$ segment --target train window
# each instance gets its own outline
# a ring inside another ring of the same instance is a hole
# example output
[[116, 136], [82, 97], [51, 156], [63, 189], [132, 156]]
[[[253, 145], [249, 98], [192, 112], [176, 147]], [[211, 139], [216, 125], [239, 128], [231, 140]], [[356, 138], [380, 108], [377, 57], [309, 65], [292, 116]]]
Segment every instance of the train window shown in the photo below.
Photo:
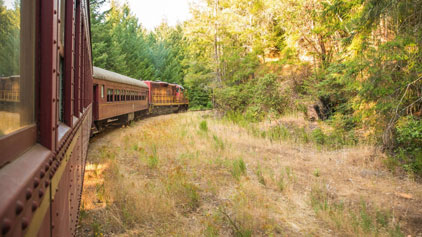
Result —
[[111, 89], [107, 89], [107, 102], [112, 102], [113, 100], [113, 90]]
[[57, 104], [58, 108], [58, 111], [59, 121], [64, 122], [64, 113], [65, 105], [64, 94], [65, 94], [64, 90], [65, 90], [64, 86], [65, 82], [64, 83], [65, 78], [64, 73], [64, 54], [65, 26], [65, 0], [59, 0], [59, 20], [60, 18], [59, 25], [59, 43], [58, 41], [59, 49], [59, 74], [57, 80], [58, 78], [58, 90], [59, 100]]
[[11, 0], [0, 0], [0, 27], [1, 31], [0, 38], [0, 74], [0, 137], [11, 133], [26, 126], [34, 124], [34, 101], [35, 51], [35, 1], [31, 0], [23, 0], [19, 1]]
[[123, 90], [120, 97], [122, 102], [123, 100], [124, 102], [124, 90]]
[[104, 96], [104, 85], [101, 85], [101, 97], [103, 100]]

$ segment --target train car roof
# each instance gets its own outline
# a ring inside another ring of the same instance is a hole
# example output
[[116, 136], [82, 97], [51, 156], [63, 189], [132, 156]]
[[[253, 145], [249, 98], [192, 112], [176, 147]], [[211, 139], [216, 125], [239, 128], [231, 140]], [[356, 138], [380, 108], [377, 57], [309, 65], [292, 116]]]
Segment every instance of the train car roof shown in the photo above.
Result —
[[178, 84], [165, 82], [163, 81], [159, 81], [160, 80], [156, 81], [145, 81], [143, 82], [158, 84], [163, 84], [173, 86], [179, 87], [183, 89], [185, 89], [183, 86]]
[[149, 87], [142, 81], [125, 76], [117, 73], [100, 68], [96, 67], [93, 67], [94, 71], [93, 76], [95, 79], [99, 79], [114, 82], [120, 83], [137, 86], [147, 88]]

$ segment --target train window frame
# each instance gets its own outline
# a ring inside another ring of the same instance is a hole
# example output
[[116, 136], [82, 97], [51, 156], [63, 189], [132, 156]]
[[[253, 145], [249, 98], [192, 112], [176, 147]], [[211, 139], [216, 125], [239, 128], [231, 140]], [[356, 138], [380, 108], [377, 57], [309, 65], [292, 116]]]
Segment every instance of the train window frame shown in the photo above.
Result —
[[[21, 1], [20, 10], [21, 8], [21, 18], [20, 38], [25, 40], [19, 42], [21, 50], [19, 52], [20, 62], [19, 66], [20, 78], [25, 78], [25, 83], [20, 83], [19, 87], [20, 91], [24, 91], [25, 97], [21, 95], [19, 99], [23, 101], [23, 106], [30, 110], [25, 110], [26, 118], [27, 116], [29, 124], [24, 124], [15, 130], [0, 137], [0, 149], [2, 153], [0, 157], [0, 168], [22, 155], [37, 143], [37, 130], [36, 115], [38, 109], [34, 101], [38, 98], [37, 96], [36, 89], [39, 78], [36, 73], [39, 64], [36, 58], [39, 52], [37, 46], [37, 42], [36, 37], [39, 24], [37, 20], [36, 15], [38, 9], [37, 5], [37, 1]], [[22, 52], [27, 53], [23, 57]], [[27, 78], [23, 76], [27, 74]], [[30, 101], [27, 101], [29, 97]]]
[[107, 88], [107, 103], [109, 103], [113, 102], [113, 89], [109, 88]]

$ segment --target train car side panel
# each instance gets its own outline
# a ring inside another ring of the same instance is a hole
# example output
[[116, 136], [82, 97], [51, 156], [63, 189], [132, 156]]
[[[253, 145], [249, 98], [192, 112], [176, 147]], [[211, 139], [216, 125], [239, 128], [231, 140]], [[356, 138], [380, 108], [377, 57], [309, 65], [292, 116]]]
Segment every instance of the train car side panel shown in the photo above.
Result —
[[[0, 136], [0, 196], [0, 236], [67, 236], [75, 234], [82, 184], [82, 180], [90, 133], [90, 127], [92, 119], [92, 66], [89, 29], [89, 2], [85, 0], [21, 0], [15, 10], [21, 10], [20, 25], [21, 36], [16, 39], [21, 41], [19, 80], [13, 80], [19, 85], [10, 87], [10, 92], [17, 90], [19, 95], [13, 105], [0, 103]], [[78, 69], [80, 73], [72, 73], [72, 62]], [[14, 118], [5, 123], [3, 115]], [[2, 89], [8, 89], [2, 82]], [[7, 77], [12, 78], [12, 70]], [[0, 95], [10, 94], [2, 91]], [[78, 88], [72, 88], [73, 82]], [[35, 104], [31, 111], [31, 103]], [[34, 50], [30, 47], [34, 43]], [[16, 126], [11, 122], [17, 122]]]
[[122, 84], [103, 80], [99, 80], [94, 78], [94, 85], [98, 85], [99, 91], [95, 100], [94, 99], [95, 103], [98, 103], [97, 111], [94, 112], [95, 115], [94, 120], [102, 120], [135, 112], [142, 111], [146, 111], [148, 108], [148, 100], [147, 96], [148, 92], [148, 89], [131, 85]]

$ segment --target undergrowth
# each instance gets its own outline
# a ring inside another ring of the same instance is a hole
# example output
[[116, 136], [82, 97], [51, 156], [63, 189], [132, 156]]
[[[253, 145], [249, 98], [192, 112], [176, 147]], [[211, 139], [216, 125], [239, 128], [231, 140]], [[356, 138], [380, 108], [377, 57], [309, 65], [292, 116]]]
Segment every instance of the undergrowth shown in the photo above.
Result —
[[382, 209], [374, 206], [362, 199], [359, 205], [352, 206], [349, 204], [341, 200], [337, 200], [334, 194], [330, 193], [324, 185], [316, 185], [311, 189], [310, 197], [311, 205], [318, 216], [333, 228], [348, 235], [359, 235], [357, 236], [372, 235], [377, 236], [386, 234], [390, 236], [404, 236], [400, 228], [400, 225], [395, 220], [391, 211]]

